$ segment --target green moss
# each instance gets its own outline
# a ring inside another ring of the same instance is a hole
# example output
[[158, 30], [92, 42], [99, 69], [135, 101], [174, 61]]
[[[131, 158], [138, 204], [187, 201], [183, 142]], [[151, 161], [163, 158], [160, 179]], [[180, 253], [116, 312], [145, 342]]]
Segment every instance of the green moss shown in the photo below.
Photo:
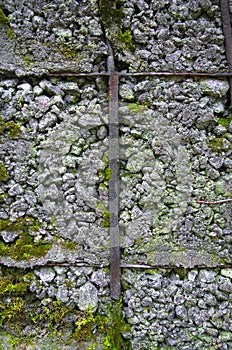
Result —
[[132, 43], [132, 34], [130, 29], [123, 30], [123, 25], [122, 21], [123, 17], [123, 10], [118, 8], [119, 2], [116, 0], [100, 0], [99, 4], [100, 10], [100, 15], [101, 21], [106, 32], [107, 37], [111, 43], [113, 48], [117, 50], [129, 49], [133, 52], [135, 51], [135, 47]]
[[108, 311], [107, 315], [94, 314], [91, 309], [87, 309], [82, 315], [76, 323], [76, 327], [73, 336], [80, 342], [91, 340], [94, 338], [94, 334], [102, 334], [104, 337], [103, 350], [122, 350], [120, 349], [128, 350], [132, 348], [129, 341], [123, 338], [123, 334], [130, 332], [130, 327], [125, 321], [122, 312], [122, 306], [121, 302], [116, 302], [111, 305]]
[[181, 279], [183, 280], [187, 277], [188, 271], [188, 269], [181, 267], [177, 268], [176, 267], [173, 271], [177, 274], [178, 274]]
[[[226, 151], [228, 151], [228, 146], [226, 142], [225, 144], [225, 138], [223, 137], [212, 138], [208, 143], [210, 148], [213, 152], [222, 153]], [[232, 145], [230, 145], [229, 149], [232, 149]]]
[[10, 39], [12, 40], [16, 38], [16, 35], [13, 29], [11, 27], [9, 30], [8, 28], [7, 35], [9, 38]]
[[65, 322], [64, 318], [72, 311], [72, 308], [65, 305], [61, 302], [62, 301], [57, 300], [56, 301], [52, 301], [48, 304], [45, 306], [39, 306], [36, 311], [36, 309], [31, 312], [30, 314], [30, 318], [32, 322], [36, 324], [37, 327], [45, 328], [43, 327], [46, 326], [48, 332], [51, 333], [52, 330], [52, 335], [55, 335], [57, 332], [57, 328], [63, 326]]
[[[21, 329], [25, 327], [25, 321], [27, 320], [25, 310], [25, 306], [26, 302], [25, 295], [29, 286], [28, 282], [24, 281], [25, 274], [24, 270], [12, 268], [1, 266], [0, 269], [0, 326], [2, 326], [6, 329], [11, 330], [15, 334], [19, 333]], [[12, 342], [10, 342], [12, 346], [15, 345], [12, 337]], [[17, 344], [19, 344], [19, 340], [17, 337]]]
[[66, 58], [70, 59], [75, 58], [77, 57], [79, 53], [78, 52], [73, 45], [73, 47], [71, 47], [63, 43], [57, 46], [57, 50], [58, 50], [60, 54]]
[[3, 243], [5, 242], [0, 242], [0, 256], [9, 256], [16, 260], [20, 260], [29, 259], [33, 257], [38, 258], [46, 255], [51, 248], [52, 244], [43, 242], [34, 242], [33, 238], [29, 233], [35, 231], [42, 225], [33, 218], [29, 217], [24, 217], [20, 218], [13, 222], [10, 222], [10, 220], [0, 220], [0, 231], [5, 231], [18, 233], [19, 235], [14, 243], [9, 244]]
[[77, 244], [75, 242], [71, 241], [62, 241], [61, 244], [61, 246], [71, 251], [72, 251], [76, 250], [77, 246]]
[[8, 18], [4, 13], [4, 12], [0, 7], [0, 28], [4, 28], [6, 31], [7, 29], [6, 33], [9, 39], [12, 40], [16, 37], [16, 35], [13, 29], [11, 28], [10, 27]]
[[2, 294], [6, 295], [17, 294], [23, 294], [27, 289], [27, 285], [25, 282], [21, 282], [14, 284], [9, 280], [4, 278], [0, 278], [0, 295]]
[[101, 223], [104, 228], [109, 228], [110, 226], [110, 214], [109, 210], [105, 210], [103, 214], [103, 219]]
[[147, 274], [156, 275], [160, 273], [157, 269], [147, 269], [146, 272]]
[[35, 64], [35, 60], [34, 56], [30, 55], [23, 55], [21, 54], [20, 56], [21, 58], [24, 62], [29, 68], [33, 66]]
[[9, 138], [15, 139], [19, 137], [21, 132], [21, 129], [19, 124], [14, 122], [15, 121], [9, 121], [7, 122], [0, 118], [0, 134], [1, 136], [4, 132]]
[[14, 322], [20, 318], [21, 318], [22, 309], [23, 309], [25, 302], [22, 298], [18, 297], [14, 297], [7, 303], [4, 299], [3, 303], [1, 300], [0, 303], [0, 325], [1, 325], [6, 321], [14, 320]]
[[109, 180], [113, 177], [111, 176], [112, 172], [112, 171], [108, 165], [109, 162], [107, 160], [106, 167], [103, 169], [98, 170], [98, 175], [100, 179], [100, 183], [101, 182], [99, 187], [105, 191], [107, 191], [109, 183]]
[[0, 27], [3, 26], [8, 26], [8, 19], [6, 15], [4, 13], [1, 7], [0, 10]]
[[8, 131], [7, 132], [7, 136], [8, 134], [9, 138], [18, 138], [18, 135], [19, 137], [21, 131], [20, 126], [20, 125], [12, 121], [10, 121], [5, 123], [5, 126]]
[[[110, 305], [106, 314], [101, 314], [94, 312], [89, 308], [84, 311], [77, 310], [75, 306], [67, 306], [59, 300], [51, 301], [44, 305], [39, 302], [34, 300], [32, 296], [28, 298], [31, 293], [25, 294], [30, 281], [35, 278], [34, 274], [30, 273], [23, 274], [20, 270], [15, 270], [12, 277], [4, 271], [1, 272], [7, 275], [1, 278], [5, 281], [0, 286], [1, 293], [0, 306], [0, 325], [3, 325], [8, 331], [12, 330], [17, 337], [13, 338], [18, 340], [17, 344], [22, 343], [24, 346], [32, 341], [32, 337], [24, 338], [20, 338], [21, 331], [28, 325], [35, 325], [37, 335], [42, 334], [50, 340], [53, 338], [57, 340], [66, 332], [71, 335], [64, 337], [65, 344], [73, 344], [74, 341], [78, 342], [80, 347], [86, 342], [90, 342], [89, 349], [95, 349], [95, 345], [98, 346], [100, 341], [103, 350], [127, 350], [131, 349], [130, 342], [125, 339], [123, 335], [130, 332], [130, 326], [125, 322], [122, 311], [122, 302], [114, 302]], [[66, 319], [70, 319], [71, 315], [74, 321], [68, 324]], [[24, 299], [19, 295], [25, 295]], [[18, 272], [20, 277], [16, 278]]]
[[126, 48], [133, 52], [135, 51], [135, 47], [132, 43], [132, 34], [130, 29], [128, 29], [123, 33], [119, 28], [118, 35], [118, 40], [123, 43], [124, 43]]
[[82, 315], [80, 315], [78, 321], [75, 322], [75, 330], [73, 336], [76, 339], [80, 342], [92, 339], [93, 337], [93, 331], [96, 327], [102, 327], [101, 321], [99, 320], [98, 316], [94, 316], [94, 313], [90, 310], [92, 309], [88, 309], [84, 311]]
[[112, 171], [109, 167], [107, 167], [103, 170], [99, 170], [98, 173], [100, 177], [102, 180], [102, 182], [107, 182], [111, 179], [111, 175]]
[[104, 203], [99, 203], [96, 208], [97, 211], [100, 216], [102, 217], [101, 222], [102, 227], [106, 228], [110, 227], [110, 213], [108, 209], [107, 210]]
[[119, 350], [123, 349], [126, 350], [132, 349], [130, 342], [123, 337], [123, 334], [131, 332], [130, 331], [130, 327], [125, 321], [122, 311], [122, 303], [123, 302], [120, 301], [113, 303], [110, 309], [109, 310], [108, 319], [106, 325], [106, 335], [103, 347], [104, 350]]
[[9, 196], [7, 192], [3, 192], [5, 193], [0, 194], [0, 203], [4, 203], [6, 201]]
[[228, 128], [230, 123], [232, 120], [232, 115], [227, 116], [229, 117], [224, 117], [218, 118], [218, 123], [222, 126]]
[[106, 28], [109, 28], [114, 24], [120, 27], [122, 23], [123, 13], [123, 11], [119, 9], [117, 9], [117, 0], [100, 0], [99, 4], [100, 6], [100, 17], [103, 24]]
[[147, 106], [142, 104], [135, 103], [132, 103], [128, 104], [128, 107], [131, 113], [144, 113], [144, 112], [147, 108]]
[[7, 181], [9, 177], [9, 176], [6, 169], [5, 165], [1, 162], [0, 163], [0, 181], [3, 182]]

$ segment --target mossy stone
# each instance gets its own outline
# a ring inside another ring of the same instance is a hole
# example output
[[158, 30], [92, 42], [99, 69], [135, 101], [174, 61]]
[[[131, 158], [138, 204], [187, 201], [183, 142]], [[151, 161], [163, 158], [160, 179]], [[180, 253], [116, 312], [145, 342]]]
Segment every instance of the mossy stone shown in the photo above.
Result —
[[33, 238], [30, 234], [31, 231], [36, 231], [42, 225], [38, 221], [33, 218], [29, 217], [20, 218], [13, 222], [4, 219], [0, 221], [0, 231], [6, 231], [20, 233], [15, 243], [9, 245], [3, 242], [0, 242], [0, 256], [9, 256], [16, 260], [27, 260], [33, 257], [37, 258], [45, 256], [51, 248], [52, 244], [41, 241], [34, 243]]
[[4, 164], [0, 162], [0, 181], [3, 182], [7, 181], [9, 177], [8, 173], [7, 172], [6, 168]]

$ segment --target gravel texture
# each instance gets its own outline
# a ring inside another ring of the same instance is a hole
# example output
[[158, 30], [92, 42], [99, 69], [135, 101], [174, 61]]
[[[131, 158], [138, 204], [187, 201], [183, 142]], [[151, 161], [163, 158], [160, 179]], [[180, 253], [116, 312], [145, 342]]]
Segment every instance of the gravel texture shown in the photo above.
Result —
[[119, 94], [124, 102], [120, 108], [120, 143], [121, 161], [120, 224], [122, 237], [123, 259], [130, 262], [137, 262], [154, 265], [169, 265], [194, 266], [195, 264], [211, 266], [231, 260], [231, 202], [216, 205], [198, 204], [197, 199], [213, 202], [231, 197], [231, 135], [229, 128], [231, 117], [225, 106], [225, 100], [228, 89], [228, 82], [220, 80], [204, 80], [195, 81], [191, 79], [177, 81], [160, 79], [134, 80], [126, 80], [122, 78]]
[[109, 41], [114, 54], [116, 70], [125, 72], [166, 71], [227, 72], [227, 68], [219, 4], [219, 0], [160, 0], [90, 1], [0, 0], [0, 112], [0, 344], [4, 350], [36, 350], [40, 349], [89, 350], [157, 350], [161, 349], [202, 350], [228, 350], [232, 348], [231, 318], [232, 272], [231, 265], [232, 119], [229, 97], [229, 85], [226, 79], [186, 78], [119, 77], [120, 212], [119, 217], [122, 267], [121, 276], [122, 288], [121, 299], [118, 303], [110, 298], [108, 188], [111, 172], [109, 168], [108, 105], [108, 78], [97, 77], [81, 78], [48, 77], [47, 73], [62, 72], [107, 72], [107, 58], [110, 52]]
[[[132, 41], [121, 46], [116, 39], [116, 57], [119, 62], [119, 66], [124, 64], [129, 71], [170, 71], [222, 71], [226, 69], [226, 64], [223, 44], [224, 40], [221, 25], [221, 18], [219, 4], [217, 0], [211, 1], [207, 0], [187, 1], [178, 0], [172, 1], [168, 0], [156, 1], [139, 1], [129, 0], [123, 2], [123, 15], [121, 30], [123, 34], [130, 33]], [[109, 36], [114, 43], [114, 23], [109, 28]]]
[[[232, 269], [227, 268], [219, 269], [180, 269], [149, 269], [141, 271], [127, 269], [122, 272], [123, 300], [122, 310], [126, 327], [123, 332], [123, 340], [131, 342], [131, 347], [124, 344], [123, 349], [158, 349], [231, 349], [231, 317]], [[37, 268], [30, 272], [17, 271], [18, 280], [14, 282], [16, 292], [22, 282], [27, 283], [28, 292], [24, 297], [25, 304], [20, 308], [24, 321], [20, 320], [17, 314], [15, 318], [10, 321], [7, 317], [3, 321], [2, 327], [5, 332], [0, 334], [2, 343], [6, 349], [12, 349], [10, 342], [10, 334], [15, 336], [17, 340], [17, 349], [35, 349], [42, 348], [55, 349], [60, 346], [65, 349], [97, 349], [105, 349], [106, 342], [96, 317], [109, 317], [109, 305], [113, 303], [109, 298], [109, 270], [105, 270], [87, 267], [66, 267], [57, 266]], [[5, 301], [5, 308], [10, 308], [11, 303], [19, 302], [22, 297], [6, 294], [1, 297], [1, 302]], [[12, 273], [8, 268], [4, 272], [5, 283]], [[78, 330], [82, 332], [82, 342], [77, 341]], [[33, 344], [26, 343], [26, 338], [33, 336]], [[85, 340], [89, 328], [91, 332], [91, 337]], [[113, 332], [117, 332], [115, 324]], [[51, 330], [48, 335], [46, 329]], [[19, 337], [20, 332], [24, 338]], [[91, 310], [90, 314], [85, 310]]]
[[132, 326], [131, 332], [133, 349], [192, 349], [196, 350], [205, 349], [230, 349], [232, 345], [231, 322], [231, 292], [232, 288], [231, 277], [225, 277], [231, 269], [217, 271], [209, 270], [180, 270], [178, 271], [148, 270], [143, 273], [128, 271], [123, 275], [124, 286], [126, 290], [125, 295], [125, 302], [128, 304], [124, 311], [128, 321]]
[[109, 39], [114, 50], [118, 70], [125, 69], [129, 71], [205, 71], [209, 72], [226, 71], [227, 67], [226, 62], [219, 4], [219, 0], [190, 0], [186, 1], [178, 0], [174, 1], [166, 0], [159, 1], [129, 0], [117, 3], [117, 10], [111, 2], [93, 0], [89, 1], [82, 0], [78, 2], [73, 0], [66, 1], [58, 0], [47, 1], [33, 0], [28, 4], [23, 1], [3, 0], [0, 4], [8, 20], [1, 21], [1, 45], [3, 49], [1, 57], [1, 71], [14, 71], [17, 75], [22, 75], [29, 71], [39, 75], [46, 71], [67, 70], [74, 70], [88, 72], [106, 70], [106, 59], [108, 52], [105, 37]]
[[55, 71], [60, 69], [67, 70], [73, 70], [89, 72], [103, 69], [107, 52], [107, 48], [103, 40], [103, 34], [100, 21], [98, 15], [99, 10], [96, 0], [79, 2], [70, 0], [66, 1], [58, 0], [46, 1], [34, 0], [27, 3], [20, 1], [8, 0], [10, 1], [0, 1], [0, 5], [8, 19], [8, 24], [2, 24], [2, 31], [1, 45], [3, 48], [3, 53], [1, 57], [1, 70], [12, 71], [16, 71], [17, 74], [22, 75], [26, 72], [31, 71], [35, 74], [40, 74], [47, 71]]
[[[9, 179], [1, 183], [2, 204], [1, 209], [1, 218], [5, 224], [8, 220], [18, 223], [22, 217], [31, 217], [38, 221], [42, 224], [37, 233], [31, 232], [34, 242], [48, 242], [54, 245], [45, 260], [60, 261], [70, 260], [74, 261], [78, 260], [90, 262], [91, 264], [108, 263], [108, 184], [106, 178], [108, 163], [107, 110], [105, 81], [97, 78], [96, 81], [90, 81], [86, 84], [83, 80], [76, 81], [40, 80], [28, 83], [17, 79], [1, 81], [2, 111], [1, 123], [2, 127], [2, 138], [1, 158], [6, 169]], [[6, 231], [2, 236], [5, 242], [14, 240], [11, 230], [8, 226], [10, 237], [6, 238]], [[18, 262], [18, 266], [25, 266], [30, 263]], [[17, 126], [17, 135], [11, 135]], [[88, 255], [83, 255], [84, 250]], [[9, 259], [8, 264], [13, 263]]]

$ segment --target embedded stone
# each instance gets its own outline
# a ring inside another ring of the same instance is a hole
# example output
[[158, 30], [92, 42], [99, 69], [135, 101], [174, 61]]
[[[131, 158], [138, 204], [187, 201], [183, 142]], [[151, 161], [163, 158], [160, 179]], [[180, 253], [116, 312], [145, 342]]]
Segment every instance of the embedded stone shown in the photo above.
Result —
[[97, 289], [92, 283], [88, 282], [84, 284], [84, 285], [80, 287], [78, 295], [78, 300], [77, 304], [80, 310], [83, 311], [87, 309], [87, 308], [91, 308], [92, 311], [96, 311], [96, 310], [98, 306], [98, 295]]
[[215, 281], [216, 273], [212, 271], [202, 270], [199, 273], [199, 281], [203, 282], [210, 283]]
[[125, 84], [120, 86], [119, 92], [120, 98], [121, 96], [124, 100], [129, 101], [133, 101], [134, 99], [134, 93], [132, 89], [129, 85]]
[[221, 97], [226, 96], [227, 92], [229, 88], [229, 84], [227, 80], [209, 79], [205, 80], [200, 81], [200, 85], [202, 92], [213, 97]]
[[24, 191], [22, 186], [18, 184], [16, 184], [14, 185], [10, 188], [8, 192], [9, 196], [16, 196], [22, 194]]
[[221, 275], [226, 276], [224, 277], [228, 277], [232, 279], [232, 269], [228, 268], [223, 269], [221, 271]]
[[16, 232], [6, 231], [2, 231], [0, 234], [1, 235], [3, 240], [7, 243], [10, 243], [15, 241], [15, 240], [19, 235], [20, 234]]
[[43, 283], [44, 282], [49, 282], [53, 281], [53, 278], [54, 280], [56, 274], [54, 270], [54, 269], [46, 267], [42, 268], [38, 270], [35, 270], [35, 275], [37, 275]]
[[50, 106], [50, 98], [44, 95], [42, 95], [35, 98], [36, 103], [37, 101], [38, 109], [42, 112], [47, 112], [49, 110]]

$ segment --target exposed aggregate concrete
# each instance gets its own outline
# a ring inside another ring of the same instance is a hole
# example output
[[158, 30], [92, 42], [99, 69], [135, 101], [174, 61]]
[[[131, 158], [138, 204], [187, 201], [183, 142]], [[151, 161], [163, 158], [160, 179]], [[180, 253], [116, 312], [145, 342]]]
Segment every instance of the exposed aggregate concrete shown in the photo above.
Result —
[[[199, 200], [214, 202], [232, 198], [231, 160], [232, 119], [228, 101], [229, 85], [226, 79], [200, 79], [120, 78], [119, 95], [120, 149], [120, 215], [121, 255], [123, 264], [148, 264], [160, 267], [155, 269], [122, 268], [122, 300], [117, 321], [109, 317], [112, 301], [109, 296], [109, 238], [108, 185], [110, 174], [108, 163], [108, 79], [46, 78], [41, 74], [58, 71], [98, 72], [107, 70], [106, 63], [108, 52], [106, 37], [110, 40], [115, 56], [116, 69], [132, 72], [149, 71], [174, 71], [223, 72], [227, 70], [219, 4], [219, 0], [163, 0], [157, 1], [133, 0], [117, 1], [117, 9], [108, 8], [106, 21], [102, 7], [104, 1], [90, 0], [46, 1], [0, 0], [0, 42], [1, 46], [0, 69], [2, 75], [0, 81], [0, 158], [0, 248], [1, 252], [0, 287], [0, 339], [3, 349], [29, 350], [48, 349], [125, 349], [142, 350], [176, 349], [191, 350], [232, 348], [231, 319], [232, 272], [231, 265], [231, 201], [214, 205], [196, 203]], [[107, 318], [108, 333], [98, 321]], [[47, 248], [42, 253], [31, 250], [31, 246]], [[92, 266], [69, 266], [78, 262]], [[27, 73], [33, 73], [38, 78], [28, 78]], [[15, 73], [19, 78], [13, 79], [9, 73]], [[117, 344], [118, 328], [121, 338]]]
[[47, 2], [38, 0], [28, 2], [11, 0], [9, 1], [0, 1], [0, 5], [7, 12], [11, 36], [9, 37], [9, 27], [6, 28], [4, 37], [1, 40], [1, 45], [7, 49], [2, 58], [2, 70], [16, 71], [17, 74], [22, 75], [29, 70], [36, 74], [40, 74], [48, 70], [55, 71], [60, 69], [67, 70], [75, 70], [88, 72], [97, 70], [103, 70], [107, 48], [103, 40], [103, 35], [100, 22], [98, 15], [99, 10], [96, 0], [90, 1], [70, 1], [55, 0]]
[[[149, 269], [142, 271], [123, 270], [122, 278], [123, 292], [123, 313], [126, 321], [131, 326], [130, 331], [124, 333], [124, 338], [131, 341], [132, 349], [186, 349], [223, 349], [227, 350], [231, 348], [231, 317], [232, 269], [225, 268], [221, 269], [171, 269], [167, 270], [158, 269], [154, 270]], [[107, 315], [107, 307], [110, 303], [109, 294], [109, 271], [83, 267], [56, 267], [43, 267], [35, 269], [33, 274], [25, 274], [24, 281], [29, 281], [29, 287], [26, 297], [26, 307], [22, 310], [24, 319], [28, 319], [29, 315], [37, 320], [38, 334], [32, 324], [25, 326], [21, 324], [18, 329], [14, 328], [15, 320], [3, 323], [3, 330], [18, 337], [20, 332], [26, 337], [33, 336], [33, 344], [28, 344], [26, 349], [36, 349], [46, 347], [54, 350], [58, 345], [65, 349], [87, 349], [92, 347], [96, 349], [105, 349], [102, 337], [96, 338], [97, 325], [91, 324], [93, 333], [92, 338], [79, 344], [74, 336], [75, 326], [82, 322], [81, 313], [89, 307], [95, 313], [102, 315]], [[55, 312], [53, 301], [59, 300], [60, 309], [64, 314], [61, 322], [53, 323], [53, 315], [50, 316], [50, 321], [57, 332], [49, 337], [44, 331], [49, 325], [46, 316], [49, 310]], [[17, 349], [24, 349], [26, 343], [19, 337]], [[7, 347], [7, 342], [10, 338], [1, 336]], [[70, 343], [70, 337], [73, 333], [73, 342]], [[11, 349], [10, 345], [6, 349]]]
[[157, 265], [175, 265], [192, 266], [196, 263], [211, 266], [224, 261], [230, 261], [231, 243], [231, 202], [213, 206], [196, 204], [196, 200], [214, 201], [231, 197], [231, 134], [225, 125], [229, 126], [231, 118], [225, 107], [225, 99], [228, 88], [227, 82], [218, 80], [196, 81], [189, 79], [183, 81], [163, 80], [158, 78], [138, 81], [122, 80], [120, 95], [126, 103], [120, 108], [120, 130], [121, 134], [120, 145], [122, 169], [121, 168], [120, 221], [122, 236], [122, 245], [125, 249], [123, 257], [126, 261]]
[[127, 305], [125, 312], [127, 318], [132, 327], [132, 349], [192, 349], [196, 350], [205, 349], [230, 349], [232, 345], [231, 322], [231, 295], [232, 287], [231, 278], [225, 277], [230, 270], [223, 269], [220, 271], [206, 270], [174, 271], [169, 272], [162, 270], [157, 270], [141, 272], [135, 272], [127, 271], [123, 276], [125, 290], [125, 301]]
[[221, 27], [221, 18], [218, 0], [212, 1], [183, 1], [179, 0], [173, 1], [168, 0], [156, 1], [128, 1], [123, 2], [123, 31], [130, 27], [132, 38], [132, 42], [136, 49], [132, 54], [128, 49], [116, 54], [117, 60], [124, 62], [130, 71], [218, 71], [226, 69], [226, 64], [223, 43], [224, 38]]
[[[53, 249], [46, 258], [47, 260], [64, 261], [67, 253], [73, 262], [78, 259], [97, 264], [108, 259], [107, 247], [108, 235], [107, 222], [104, 224], [104, 216], [107, 211], [108, 203], [107, 185], [104, 175], [108, 160], [107, 117], [107, 106], [104, 102], [106, 98], [105, 83], [101, 78], [84, 85], [83, 79], [78, 82], [67, 81], [47, 80], [26, 83], [16, 79], [1, 81], [2, 105], [2, 123], [12, 120], [20, 125], [20, 135], [14, 138], [9, 137], [3, 129], [1, 155], [10, 178], [8, 182], [2, 182], [1, 189], [3, 200], [0, 215], [3, 220], [9, 219], [16, 220], [26, 216], [32, 217], [42, 221], [42, 226], [34, 239], [38, 241], [43, 237], [47, 241], [54, 243]], [[76, 243], [76, 254], [63, 252], [65, 246], [61, 249], [63, 239]], [[83, 257], [83, 249], [90, 252]], [[101, 255], [95, 256], [98, 250], [102, 251]]]
[[[1, 27], [3, 35], [1, 41], [3, 52], [1, 64], [1, 71], [15, 71], [18, 75], [22, 75], [29, 71], [37, 75], [47, 71], [66, 70], [73, 70], [88, 72], [106, 70], [106, 59], [108, 51], [105, 41], [105, 34], [109, 39], [113, 46], [119, 70], [124, 69], [131, 71], [200, 71], [214, 72], [227, 70], [219, 4], [219, 0], [172, 1], [168, 0], [156, 1], [135, 1], [128, 0], [117, 4], [118, 12], [105, 23], [101, 15], [101, 3], [96, 0], [88, 1], [83, 0], [79, 2], [72, 0], [67, 1], [55, 0], [49, 2], [37, 0], [32, 0], [29, 4], [22, 1], [7, 0], [0, 3], [8, 18], [8, 24], [3, 23]], [[110, 10], [111, 6], [109, 2], [106, 15], [110, 16]]]

